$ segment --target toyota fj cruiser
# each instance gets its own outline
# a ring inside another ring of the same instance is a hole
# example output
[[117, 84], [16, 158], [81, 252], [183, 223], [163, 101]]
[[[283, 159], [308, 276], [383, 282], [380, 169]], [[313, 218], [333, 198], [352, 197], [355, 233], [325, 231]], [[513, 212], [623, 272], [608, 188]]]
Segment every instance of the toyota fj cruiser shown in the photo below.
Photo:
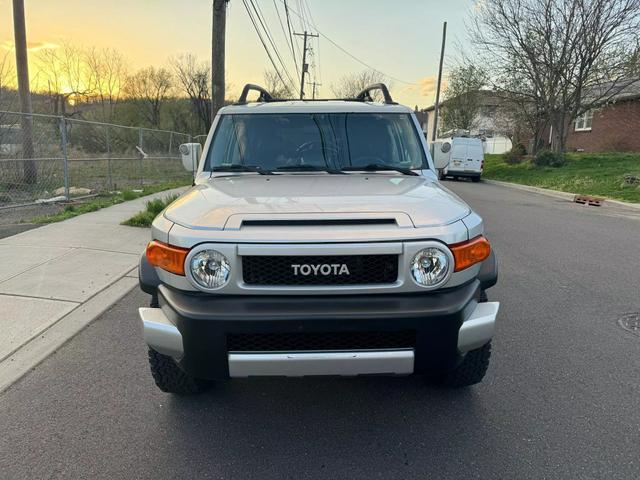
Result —
[[[139, 309], [153, 377], [161, 391], [191, 394], [205, 389], [212, 381], [236, 377], [267, 376], [421, 374], [448, 386], [466, 386], [480, 382], [487, 371], [498, 302], [488, 302], [485, 291], [497, 282], [497, 262], [483, 231], [483, 219], [439, 183], [423, 136], [411, 110], [393, 102], [385, 85], [376, 83], [351, 100], [297, 101], [274, 99], [266, 90], [247, 84], [238, 103], [222, 108], [215, 118], [196, 171], [193, 187], [168, 207], [153, 221], [152, 238], [140, 260], [140, 288], [151, 295], [151, 307]], [[258, 101], [246, 102], [249, 91], [258, 91]], [[382, 102], [372, 101], [373, 91], [381, 92]]]

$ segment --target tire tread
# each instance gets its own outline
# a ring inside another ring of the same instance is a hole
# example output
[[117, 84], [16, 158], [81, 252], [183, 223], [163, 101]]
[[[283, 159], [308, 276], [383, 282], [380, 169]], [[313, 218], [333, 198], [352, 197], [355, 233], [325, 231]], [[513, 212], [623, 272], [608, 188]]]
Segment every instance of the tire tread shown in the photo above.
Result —
[[180, 369], [173, 358], [159, 353], [149, 347], [148, 355], [151, 373], [158, 388], [164, 392], [185, 395], [200, 393], [206, 390], [210, 384], [208, 381], [192, 377]]
[[466, 354], [462, 362], [453, 370], [444, 374], [438, 383], [448, 387], [457, 388], [465, 387], [480, 383], [483, 379], [488, 369], [491, 353], [491, 341], [483, 346], [477, 349], [471, 351]]

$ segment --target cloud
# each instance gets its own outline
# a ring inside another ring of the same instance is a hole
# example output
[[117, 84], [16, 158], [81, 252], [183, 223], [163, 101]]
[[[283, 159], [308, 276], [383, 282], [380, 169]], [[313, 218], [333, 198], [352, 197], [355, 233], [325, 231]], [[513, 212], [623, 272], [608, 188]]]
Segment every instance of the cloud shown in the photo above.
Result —
[[[404, 89], [408, 92], [417, 93], [421, 97], [425, 98], [428, 102], [433, 103], [435, 102], [435, 96], [437, 84], [437, 75], [432, 75], [423, 78], [418, 81], [417, 85], [409, 86]], [[447, 84], [446, 77], [442, 80], [441, 91], [445, 89]]]
[[473, 5], [473, 9], [475, 13], [479, 12], [483, 10], [487, 7], [486, 2], [486, 0], [479, 0]]
[[[58, 44], [51, 42], [27, 42], [27, 47], [28, 51], [35, 52], [42, 50], [49, 49], [55, 49], [60, 48]], [[6, 40], [0, 44], [1, 47], [7, 50], [14, 50], [15, 43], [10, 40]]]

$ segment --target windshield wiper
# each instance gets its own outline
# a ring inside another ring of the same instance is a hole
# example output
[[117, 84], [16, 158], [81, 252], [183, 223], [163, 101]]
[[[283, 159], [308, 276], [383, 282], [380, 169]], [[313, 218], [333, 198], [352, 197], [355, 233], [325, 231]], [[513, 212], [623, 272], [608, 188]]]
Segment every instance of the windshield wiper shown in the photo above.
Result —
[[252, 172], [257, 173], [261, 175], [272, 175], [273, 173], [272, 171], [263, 168], [259, 166], [247, 165], [241, 165], [237, 164], [235, 165], [223, 166], [212, 169], [212, 172]]
[[395, 171], [401, 173], [405, 175], [415, 176], [419, 176], [419, 174], [411, 170], [411, 169], [384, 164], [373, 163], [362, 166], [351, 166], [343, 167], [342, 170], [347, 171], [367, 171], [371, 172], [380, 171]]
[[313, 165], [304, 164], [302, 165], [293, 165], [283, 166], [276, 169], [276, 171], [311, 171], [326, 172], [330, 174], [345, 174], [345, 172], [341, 170], [334, 169], [327, 167], [321, 167]]

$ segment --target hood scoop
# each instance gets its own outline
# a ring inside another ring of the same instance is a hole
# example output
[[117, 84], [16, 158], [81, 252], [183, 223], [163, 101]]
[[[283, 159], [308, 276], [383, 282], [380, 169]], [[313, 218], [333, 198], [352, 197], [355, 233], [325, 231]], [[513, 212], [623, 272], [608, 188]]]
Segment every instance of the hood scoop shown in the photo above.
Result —
[[392, 218], [362, 218], [358, 219], [289, 219], [285, 220], [281, 219], [266, 220], [250, 219], [242, 221], [241, 227], [287, 227], [310, 226], [362, 226], [385, 225], [392, 225], [397, 226], [396, 219]]
[[409, 216], [402, 212], [321, 212], [310, 212], [308, 213], [276, 213], [260, 214], [256, 213], [234, 214], [230, 215], [224, 226], [224, 230], [241, 230], [257, 228], [281, 228], [314, 227], [321, 228], [325, 227], [340, 228], [365, 228], [369, 229], [382, 228], [415, 228]]

